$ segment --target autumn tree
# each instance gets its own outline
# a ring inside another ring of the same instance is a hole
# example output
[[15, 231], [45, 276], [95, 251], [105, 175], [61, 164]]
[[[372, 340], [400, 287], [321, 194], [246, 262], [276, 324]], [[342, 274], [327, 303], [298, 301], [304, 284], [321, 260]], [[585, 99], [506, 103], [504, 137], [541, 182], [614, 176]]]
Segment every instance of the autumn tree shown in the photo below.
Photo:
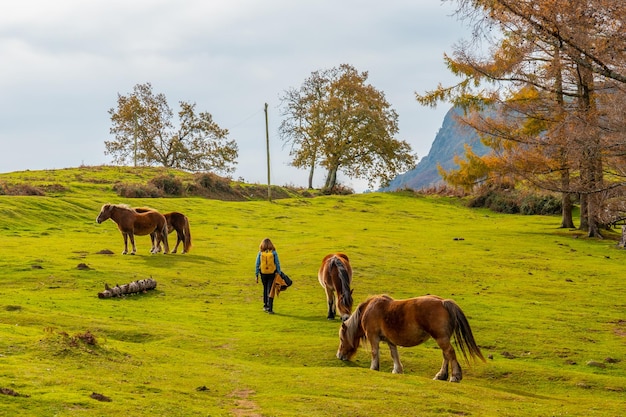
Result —
[[386, 100], [384, 94], [367, 83], [368, 73], [358, 71], [350, 65], [344, 64], [337, 68], [313, 72], [299, 89], [289, 88], [281, 98], [284, 119], [280, 127], [282, 141], [290, 147], [291, 165], [309, 169], [309, 187], [312, 188], [313, 173], [316, 166], [327, 170], [324, 189], [331, 192], [337, 184], [337, 175], [340, 171], [348, 177], [366, 179], [371, 188], [377, 182], [384, 185], [399, 174], [413, 168], [416, 160], [409, 144], [394, 137], [398, 132], [398, 115]]
[[173, 112], [163, 94], [154, 94], [150, 83], [136, 85], [132, 93], [126, 96], [118, 94], [117, 108], [111, 108], [109, 112], [112, 123], [110, 133], [115, 136], [115, 140], [105, 141], [105, 154], [112, 155], [115, 163], [141, 165], [158, 165], [192, 171], [216, 171], [226, 173], [233, 172], [238, 154], [237, 142], [228, 139], [228, 130], [220, 128], [208, 112], [196, 112], [195, 104], [180, 101], [177, 127], [173, 121]]
[[[460, 14], [476, 19], [475, 35], [483, 35], [494, 26], [502, 36], [488, 48], [489, 54], [485, 57], [472, 53], [467, 43], [457, 46], [452, 57], [445, 58], [449, 68], [463, 79], [459, 84], [450, 88], [440, 87], [417, 98], [421, 103], [431, 105], [440, 100], [449, 100], [468, 109], [483, 109], [496, 103], [500, 114], [498, 118], [469, 122], [478, 129], [503, 164], [498, 164], [538, 187], [563, 193], [565, 203], [574, 193], [581, 198], [581, 228], [588, 230], [589, 236], [600, 236], [599, 227], [607, 222], [605, 218], [607, 196], [624, 188], [623, 180], [617, 176], [625, 134], [608, 125], [609, 120], [618, 120], [610, 115], [620, 108], [599, 105], [617, 99], [624, 94], [626, 51], [623, 21], [626, 14], [626, 8], [621, 1], [609, 0], [458, 0]], [[564, 212], [563, 225], [568, 223]], [[486, 41], [495, 39], [485, 36]]]

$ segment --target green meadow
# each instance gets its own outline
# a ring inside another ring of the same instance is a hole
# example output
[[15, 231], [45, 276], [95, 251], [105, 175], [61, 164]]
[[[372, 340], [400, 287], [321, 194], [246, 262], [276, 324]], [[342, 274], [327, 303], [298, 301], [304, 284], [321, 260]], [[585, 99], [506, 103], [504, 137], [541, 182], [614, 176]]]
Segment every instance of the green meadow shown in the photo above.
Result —
[[[0, 415], [42, 416], [623, 416], [626, 396], [626, 252], [617, 246], [618, 232], [607, 231], [605, 240], [587, 239], [581, 231], [559, 229], [560, 217], [508, 215], [466, 207], [461, 199], [419, 195], [409, 192], [288, 198], [271, 201], [225, 201], [196, 197], [137, 199], [120, 198], [112, 189], [115, 182], [147, 181], [157, 170], [133, 170], [102, 167], [0, 174], [0, 183], [47, 189], [45, 196], [0, 196]], [[326, 320], [326, 298], [316, 276], [323, 255], [337, 251], [346, 252], [351, 258], [355, 304], [381, 292], [401, 299], [430, 293], [454, 299], [464, 311], [487, 362], [463, 363], [464, 379], [458, 384], [432, 380], [441, 365], [442, 353], [432, 340], [416, 347], [398, 349], [406, 373], [394, 376], [388, 348], [381, 345], [381, 372], [370, 371], [369, 349], [362, 346], [352, 363], [336, 359], [340, 322]], [[123, 203], [185, 213], [190, 220], [194, 248], [187, 254], [151, 255], [148, 236], [137, 237], [138, 255], [122, 255], [123, 239], [112, 220], [97, 225], [95, 218], [104, 203]], [[275, 316], [262, 312], [262, 286], [254, 281], [254, 262], [260, 241], [269, 236], [277, 247], [283, 269], [295, 283], [274, 301]], [[156, 290], [121, 298], [98, 299], [105, 284], [114, 285], [151, 277], [158, 282]]]

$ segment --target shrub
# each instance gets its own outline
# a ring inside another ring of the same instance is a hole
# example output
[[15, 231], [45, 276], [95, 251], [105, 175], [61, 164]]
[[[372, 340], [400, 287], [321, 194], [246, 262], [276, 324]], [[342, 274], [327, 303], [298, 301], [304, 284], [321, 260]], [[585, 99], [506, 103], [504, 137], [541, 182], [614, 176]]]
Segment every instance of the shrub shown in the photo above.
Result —
[[520, 212], [519, 205], [514, 195], [508, 194], [505, 192], [503, 193], [493, 192], [487, 199], [485, 203], [487, 207], [493, 211], [498, 212], [509, 214], [515, 214]]
[[476, 196], [468, 202], [468, 207], [484, 207], [496, 212], [511, 214], [521, 213], [527, 215], [543, 215], [560, 214], [562, 207], [561, 200], [555, 196], [546, 194], [542, 195], [527, 193], [509, 189], [489, 189]]
[[351, 188], [347, 186], [345, 186], [341, 184], [336, 184], [332, 189], [324, 188], [321, 190], [322, 194], [327, 195], [349, 195], [354, 194], [354, 190]]
[[164, 195], [163, 191], [153, 185], [134, 184], [130, 184], [118, 183], [113, 186], [113, 190], [120, 196], [126, 198], [156, 198], [163, 197]]
[[1, 190], [0, 194], [3, 194], [17, 196], [45, 196], [45, 192], [38, 188], [27, 184], [20, 184], [9, 186], [5, 184], [2, 191]]
[[153, 186], [163, 191], [163, 193], [168, 195], [175, 196], [179, 196], [183, 195], [184, 188], [181, 180], [177, 178], [172, 175], [161, 175], [150, 180], [149, 185]]
[[226, 178], [220, 177], [212, 173], [204, 173], [195, 175], [195, 181], [200, 187], [210, 191], [230, 191], [230, 180]]
[[520, 205], [520, 213], [528, 215], [544, 215], [559, 214], [562, 209], [562, 201], [554, 196], [546, 195], [541, 196], [533, 195], [526, 195], [523, 199]]

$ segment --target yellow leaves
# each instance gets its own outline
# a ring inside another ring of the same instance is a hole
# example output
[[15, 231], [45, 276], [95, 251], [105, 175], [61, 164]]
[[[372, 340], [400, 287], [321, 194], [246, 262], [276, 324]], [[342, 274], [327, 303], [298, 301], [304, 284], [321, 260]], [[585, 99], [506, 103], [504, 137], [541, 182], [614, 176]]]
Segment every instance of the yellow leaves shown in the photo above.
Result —
[[492, 168], [489, 166], [495, 162], [493, 159], [487, 156], [481, 157], [475, 154], [472, 150], [470, 146], [465, 144], [465, 159], [455, 155], [454, 162], [458, 165], [458, 169], [446, 171], [439, 165], [438, 170], [443, 179], [449, 184], [455, 186], [464, 188], [468, 192], [478, 183], [485, 180]]

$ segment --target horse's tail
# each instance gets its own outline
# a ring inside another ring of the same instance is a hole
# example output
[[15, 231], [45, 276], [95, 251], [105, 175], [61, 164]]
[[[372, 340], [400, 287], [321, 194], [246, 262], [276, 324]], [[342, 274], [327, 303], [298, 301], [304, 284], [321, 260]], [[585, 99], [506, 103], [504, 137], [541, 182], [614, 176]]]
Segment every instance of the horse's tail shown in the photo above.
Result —
[[331, 267], [334, 266], [338, 269], [338, 276], [340, 280], [341, 284], [342, 300], [342, 304], [349, 310], [351, 310], [353, 304], [352, 293], [350, 286], [350, 276], [346, 267], [342, 261], [338, 257], [334, 256], [331, 261]]
[[484, 363], [486, 361], [476, 343], [469, 323], [465, 315], [459, 306], [452, 300], [443, 300], [443, 305], [449, 314], [451, 322], [450, 322], [456, 343], [463, 355], [466, 361], [469, 362], [468, 355], [472, 358], [479, 357]]
[[189, 221], [187, 216], [183, 216], [184, 222], [184, 243], [183, 241], [184, 246], [183, 246], [185, 253], [189, 252], [192, 246], [190, 230]]
[[[164, 252], [162, 253], [166, 254], [169, 253], [168, 232], [168, 226], [167, 221], [164, 221], [163, 225], [161, 229], [162, 240], [164, 247]], [[166, 218], [163, 215], [164, 219]]]

